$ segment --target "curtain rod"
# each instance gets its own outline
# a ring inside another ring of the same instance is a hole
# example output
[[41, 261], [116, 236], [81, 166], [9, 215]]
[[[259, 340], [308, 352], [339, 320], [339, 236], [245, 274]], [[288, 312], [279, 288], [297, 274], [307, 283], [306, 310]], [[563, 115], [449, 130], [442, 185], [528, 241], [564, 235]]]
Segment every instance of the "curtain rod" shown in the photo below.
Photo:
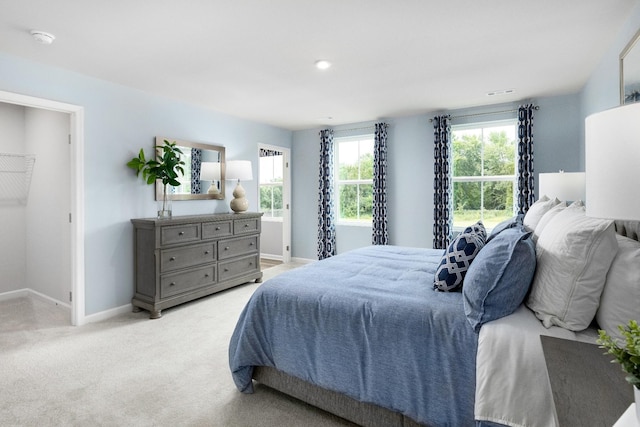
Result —
[[[518, 109], [511, 109], [509, 110], [503, 110], [499, 111], [489, 112], [476, 113], [450, 117], [451, 120], [463, 118], [481, 116], [488, 115], [492, 115], [506, 113], [517, 112], [520, 110]], [[536, 110], [539, 110], [539, 106], [532, 107]], [[433, 122], [433, 119], [429, 119], [430, 122]]]
[[357, 128], [343, 129], [334, 130], [333, 129], [334, 133], [345, 132], [364, 131], [363, 130], [371, 131], [375, 131], [375, 125], [371, 125], [369, 126], [361, 127]]

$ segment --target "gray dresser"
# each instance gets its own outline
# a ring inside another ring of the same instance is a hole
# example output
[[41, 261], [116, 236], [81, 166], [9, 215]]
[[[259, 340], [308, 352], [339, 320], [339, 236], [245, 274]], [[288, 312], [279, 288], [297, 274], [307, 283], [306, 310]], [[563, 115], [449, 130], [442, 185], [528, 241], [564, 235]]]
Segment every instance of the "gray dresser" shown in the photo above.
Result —
[[251, 281], [259, 282], [263, 279], [259, 261], [260, 249], [261, 213], [231, 213], [188, 216], [178, 216], [171, 219], [133, 219], [135, 246], [135, 292], [132, 302], [135, 311], [142, 309], [148, 310], [152, 319], [161, 317], [161, 310]]

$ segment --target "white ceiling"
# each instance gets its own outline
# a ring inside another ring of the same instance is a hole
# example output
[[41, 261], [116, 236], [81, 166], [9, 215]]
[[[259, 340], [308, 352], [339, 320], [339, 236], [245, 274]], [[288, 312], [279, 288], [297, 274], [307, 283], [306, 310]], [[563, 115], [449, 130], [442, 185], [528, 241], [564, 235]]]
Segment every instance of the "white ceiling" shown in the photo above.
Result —
[[[294, 130], [373, 120], [381, 118], [523, 100], [533, 98], [579, 92], [639, 0], [395, 0], [268, 0], [0, 0], [0, 51], [63, 68], [243, 118]], [[55, 42], [50, 47], [36, 43], [28, 32], [34, 28], [55, 34]], [[315, 70], [314, 62], [318, 59], [329, 59], [334, 65], [326, 71]], [[489, 97], [486, 92], [515, 88], [515, 94]]]

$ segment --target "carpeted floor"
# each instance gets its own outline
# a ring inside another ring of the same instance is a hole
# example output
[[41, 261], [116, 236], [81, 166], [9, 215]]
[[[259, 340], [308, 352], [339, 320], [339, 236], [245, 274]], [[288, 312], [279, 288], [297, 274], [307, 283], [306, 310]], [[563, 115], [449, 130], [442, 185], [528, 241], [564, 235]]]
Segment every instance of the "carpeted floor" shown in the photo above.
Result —
[[[18, 298], [0, 302], [0, 426], [295, 426], [343, 426], [352, 424], [268, 388], [259, 386], [253, 395], [240, 394], [235, 387], [228, 368], [227, 350], [230, 337], [240, 312], [258, 285], [251, 283], [164, 311], [161, 319], [149, 320], [147, 312], [129, 313], [108, 320], [79, 327], [68, 326], [68, 312], [34, 298]], [[287, 264], [265, 270], [265, 280], [287, 269]]]

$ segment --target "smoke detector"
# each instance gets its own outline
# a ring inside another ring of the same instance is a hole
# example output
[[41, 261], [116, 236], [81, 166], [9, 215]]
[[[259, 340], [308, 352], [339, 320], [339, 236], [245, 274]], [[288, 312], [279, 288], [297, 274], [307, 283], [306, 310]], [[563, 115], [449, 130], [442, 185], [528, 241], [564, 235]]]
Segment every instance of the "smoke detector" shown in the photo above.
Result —
[[55, 39], [55, 35], [42, 31], [36, 30], [32, 30], [30, 33], [35, 40], [40, 43], [43, 44], [47, 45], [52, 44]]

